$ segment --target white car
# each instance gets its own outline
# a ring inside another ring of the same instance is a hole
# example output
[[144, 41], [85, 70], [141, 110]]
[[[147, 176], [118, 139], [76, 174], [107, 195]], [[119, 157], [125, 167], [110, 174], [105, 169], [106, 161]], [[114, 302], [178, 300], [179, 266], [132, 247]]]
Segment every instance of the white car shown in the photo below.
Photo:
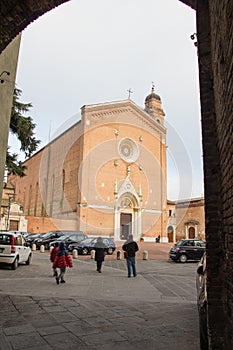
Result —
[[0, 264], [2, 263], [6, 264], [10, 264], [12, 269], [15, 270], [18, 266], [18, 264], [22, 263], [26, 263], [26, 265], [29, 265], [31, 261], [32, 255], [31, 248], [26, 245], [26, 242], [22, 234], [5, 231], [1, 231], [0, 234]]

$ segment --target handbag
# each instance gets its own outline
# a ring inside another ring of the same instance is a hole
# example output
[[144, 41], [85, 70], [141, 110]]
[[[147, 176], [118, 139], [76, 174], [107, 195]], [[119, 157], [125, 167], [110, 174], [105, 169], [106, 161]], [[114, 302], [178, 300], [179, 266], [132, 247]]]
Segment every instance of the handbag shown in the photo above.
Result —
[[128, 252], [124, 251], [124, 258], [127, 259], [128, 257]]

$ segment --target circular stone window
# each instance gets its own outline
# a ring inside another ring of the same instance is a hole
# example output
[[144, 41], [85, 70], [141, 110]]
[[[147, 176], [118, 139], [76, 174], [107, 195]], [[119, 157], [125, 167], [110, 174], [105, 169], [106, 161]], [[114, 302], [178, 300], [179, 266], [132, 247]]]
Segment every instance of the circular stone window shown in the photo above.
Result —
[[128, 163], [132, 163], [136, 161], [138, 159], [139, 155], [139, 149], [137, 143], [133, 140], [129, 138], [124, 138], [120, 140], [118, 146], [118, 150], [121, 158]]

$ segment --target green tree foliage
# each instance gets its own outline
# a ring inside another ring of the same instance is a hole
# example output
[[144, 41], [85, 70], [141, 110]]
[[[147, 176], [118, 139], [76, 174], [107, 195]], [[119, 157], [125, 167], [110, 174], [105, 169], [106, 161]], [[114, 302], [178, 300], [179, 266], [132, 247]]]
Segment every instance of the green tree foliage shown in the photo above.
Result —
[[[38, 147], [41, 141], [36, 139], [34, 132], [36, 125], [32, 120], [30, 116], [26, 117], [22, 115], [27, 112], [28, 112], [32, 105], [31, 103], [24, 104], [19, 101], [22, 91], [19, 89], [15, 88], [14, 91], [12, 107], [10, 125], [10, 132], [16, 136], [20, 142], [21, 146], [19, 151], [23, 151], [25, 155], [25, 159], [31, 156]], [[24, 171], [28, 168], [21, 163], [21, 162], [17, 160], [19, 154], [10, 154], [9, 150], [8, 148], [6, 159], [6, 165], [8, 173], [17, 175], [21, 177], [25, 175]]]

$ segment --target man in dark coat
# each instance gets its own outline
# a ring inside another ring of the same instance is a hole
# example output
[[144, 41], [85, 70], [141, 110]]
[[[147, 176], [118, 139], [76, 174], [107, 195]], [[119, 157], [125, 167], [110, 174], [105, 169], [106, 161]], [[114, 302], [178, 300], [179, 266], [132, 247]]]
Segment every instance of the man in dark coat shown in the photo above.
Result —
[[94, 247], [95, 253], [95, 259], [97, 266], [97, 270], [100, 274], [101, 272], [102, 264], [105, 258], [105, 250], [104, 250], [106, 247], [101, 237], [99, 237], [98, 236], [97, 241]]
[[127, 240], [122, 247], [123, 251], [126, 252], [126, 258], [128, 274], [129, 279], [131, 276], [131, 272], [133, 272], [133, 276], [136, 277], [136, 261], [135, 254], [139, 249], [137, 243], [133, 240], [133, 236], [134, 235], [130, 234]]

